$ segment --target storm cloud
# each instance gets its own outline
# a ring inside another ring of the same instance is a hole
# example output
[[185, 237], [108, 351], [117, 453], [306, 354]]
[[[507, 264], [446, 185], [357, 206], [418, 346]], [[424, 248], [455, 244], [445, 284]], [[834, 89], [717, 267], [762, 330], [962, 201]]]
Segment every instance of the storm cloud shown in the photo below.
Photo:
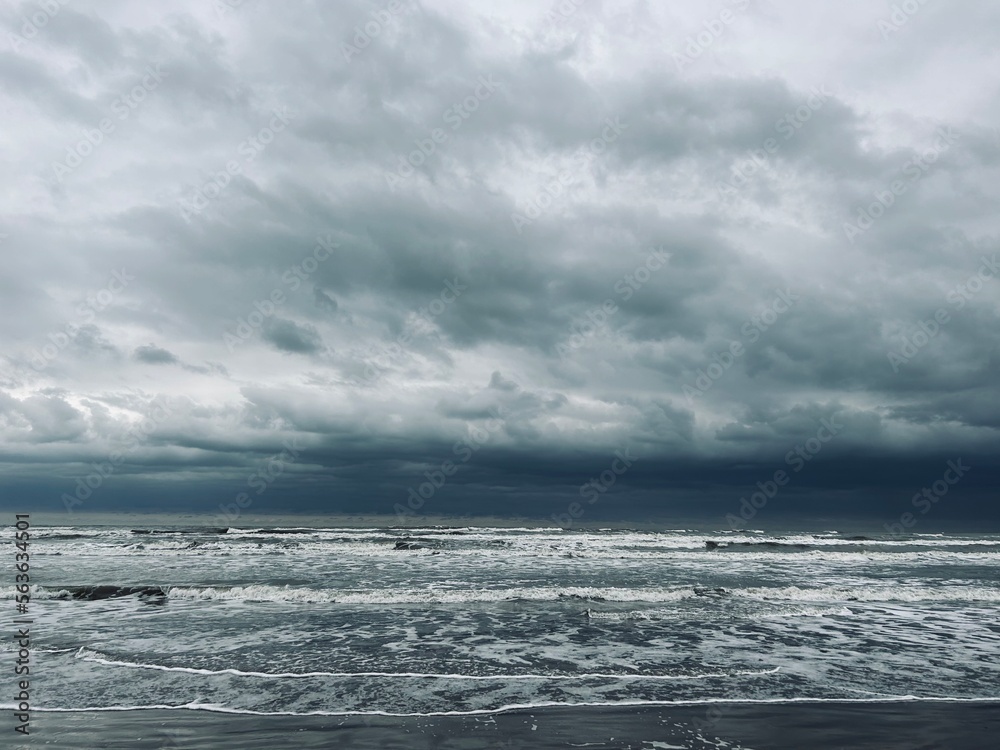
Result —
[[[1000, 12], [994, 3], [726, 1], [659, 4], [630, 0], [563, 0], [550, 6], [529, 2], [173, 2], [73, 2], [7, 4], [1, 13], [0, 92], [7, 113], [0, 234], [3, 354], [0, 375], [0, 460], [9, 504], [62, 512], [106, 509], [220, 511], [289, 440], [302, 448], [253, 502], [255, 511], [553, 516], [597, 492], [587, 518], [724, 517], [779, 470], [791, 478], [756, 520], [796, 513], [891, 520], [955, 458], [973, 467], [934, 512], [942, 517], [992, 513], [1000, 422], [1000, 276], [996, 202], [1000, 141], [994, 35]], [[112, 474], [82, 500], [73, 488], [125, 446]], [[623, 472], [608, 469], [626, 449], [635, 459]]]

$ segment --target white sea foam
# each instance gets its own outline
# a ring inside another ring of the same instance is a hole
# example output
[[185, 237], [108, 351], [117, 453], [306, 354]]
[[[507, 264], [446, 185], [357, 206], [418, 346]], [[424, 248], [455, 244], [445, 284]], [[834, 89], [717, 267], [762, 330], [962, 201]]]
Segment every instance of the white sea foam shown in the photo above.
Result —
[[[225, 544], [239, 540], [272, 543], [279, 539], [286, 541], [321, 541], [326, 544], [351, 544], [374, 539], [398, 539], [419, 537], [440, 542], [504, 541], [514, 548], [563, 547], [581, 546], [591, 549], [632, 547], [654, 549], [701, 549], [709, 541], [722, 539], [731, 545], [744, 543], [866, 548], [999, 546], [1000, 536], [960, 537], [936, 533], [916, 534], [910, 539], [886, 538], [850, 539], [831, 531], [823, 535], [795, 534], [784, 536], [769, 535], [760, 530], [726, 530], [708, 533], [679, 529], [656, 531], [571, 531], [552, 528], [505, 528], [473, 527], [450, 528], [416, 527], [402, 529], [334, 527], [229, 528], [225, 534], [211, 533], [199, 534], [196, 528], [186, 528], [175, 534], [168, 529], [154, 529], [156, 534], [135, 534], [129, 528], [40, 527], [32, 533], [40, 540], [72, 535], [108, 543], [127, 541], [154, 545], [168, 543], [189, 543], [195, 537], [203, 544], [213, 539]], [[392, 545], [384, 542], [380, 547], [384, 550]], [[350, 541], [330, 539], [335, 535]], [[78, 539], [66, 539], [67, 543], [82, 541]]]
[[743, 676], [760, 676], [778, 673], [780, 667], [764, 670], [733, 670], [729, 672], [721, 672], [697, 674], [647, 674], [585, 673], [573, 675], [559, 674], [511, 674], [477, 675], [458, 673], [394, 672], [369, 671], [353, 672], [313, 671], [309, 672], [278, 672], [246, 671], [235, 669], [212, 670], [200, 668], [170, 666], [132, 662], [112, 659], [101, 653], [82, 647], [76, 652], [76, 657], [84, 661], [110, 666], [184, 673], [206, 676], [227, 675], [245, 677], [283, 679], [295, 679], [325, 677], [340, 678], [355, 678], [359, 677], [491, 681], [499, 682], [514, 681], [574, 681], [595, 679], [639, 681], [676, 680], [694, 680]]
[[[322, 589], [285, 585], [250, 584], [239, 586], [163, 586], [171, 599], [206, 601], [365, 604], [455, 604], [479, 602], [531, 601], [546, 602], [579, 600], [581, 604], [594, 601], [668, 603], [706, 596], [716, 599], [727, 596], [764, 601], [783, 601], [816, 603], [883, 602], [1000, 603], [1000, 587], [957, 585], [922, 586], [912, 585], [879, 586], [781, 587], [755, 587], [702, 591], [686, 586], [650, 588], [586, 587], [533, 587], [448, 589], [427, 587], [420, 589], [392, 588], [361, 590]], [[64, 589], [47, 589], [31, 586], [32, 599], [66, 599], [71, 593]], [[0, 598], [14, 598], [15, 587], [2, 587]]]
[[[740, 613], [744, 617], [754, 620], [777, 618], [845, 616], [854, 616], [853, 612], [846, 606], [833, 606], [827, 604], [811, 606], [794, 606], [781, 608], [768, 611]], [[616, 622], [633, 620], [652, 621], [677, 618], [677, 610], [658, 608], [650, 609], [633, 610], [622, 612], [599, 612], [591, 610], [587, 610], [587, 616], [594, 620]]]
[[[490, 714], [547, 701], [591, 702], [552, 705], [638, 705], [594, 702], [670, 699], [674, 706], [787, 696], [887, 700], [977, 696], [989, 688], [997, 635], [989, 629], [1000, 609], [1000, 536], [984, 534], [879, 541], [737, 533], [448, 529], [318, 529], [286, 534], [245, 529], [228, 534], [133, 534], [127, 529], [89, 531], [66, 527], [32, 549], [43, 556], [47, 586], [32, 588], [32, 605], [45, 626], [47, 648], [76, 643], [72, 652], [39, 655], [52, 679], [63, 687], [48, 705], [67, 708], [110, 704], [122, 711], [199, 699], [184, 709], [228, 711], [380, 713], [374, 710]], [[128, 585], [161, 586], [168, 597], [136, 595], [99, 601], [44, 601], [57, 597], [128, 594]], [[705, 542], [776, 541], [775, 545], [709, 550]], [[424, 549], [396, 551], [394, 542], [409, 538]], [[927, 654], [948, 652], [948, 660], [927, 659]], [[348, 654], [368, 654], [362, 661], [343, 661]]]
[[651, 545], [615, 544], [607, 540], [545, 541], [538, 539], [505, 540], [505, 546], [486, 543], [477, 544], [466, 537], [452, 537], [454, 544], [447, 542], [410, 550], [395, 550], [392, 542], [371, 539], [355, 541], [325, 540], [293, 535], [269, 542], [249, 537], [226, 541], [222, 535], [199, 541], [144, 537], [127, 539], [128, 543], [80, 540], [61, 547], [39, 545], [34, 554], [43, 556], [57, 552], [64, 557], [80, 558], [82, 564], [88, 564], [88, 558], [117, 558], [126, 565], [133, 560], [140, 565], [143, 558], [169, 558], [175, 560], [194, 558], [301, 560], [338, 558], [363, 564], [370, 560], [387, 561], [397, 565], [423, 565], [432, 557], [437, 565], [444, 563], [469, 564], [497, 559], [525, 561], [545, 560], [560, 565], [570, 565], [574, 559], [581, 558], [616, 564], [636, 560], [718, 568], [761, 564], [822, 565], [832, 563], [855, 566], [974, 565], [1000, 567], [1000, 546], [990, 550], [963, 546], [961, 550], [927, 547], [921, 549], [824, 547], [810, 550], [741, 548], [738, 552], [704, 549], [702, 544]]
[[695, 596], [694, 590], [688, 587], [656, 588], [572, 587], [519, 587], [499, 589], [478, 588], [461, 590], [428, 589], [376, 589], [360, 591], [321, 590], [301, 587], [262, 585], [228, 587], [170, 587], [168, 597], [179, 599], [268, 602], [281, 602], [361, 604], [400, 604], [494, 602], [515, 600], [538, 601], [556, 601], [564, 599], [601, 600], [620, 602], [636, 601], [665, 602], [677, 601]]
[[767, 601], [846, 602], [854, 601], [865, 602], [984, 602], [995, 603], [1000, 602], [1000, 587], [958, 586], [896, 586], [835, 587], [825, 588], [801, 588], [796, 586], [777, 588], [756, 587], [731, 590], [731, 595]]
[[844, 617], [854, 617], [854, 612], [845, 606], [834, 607], [828, 606], [795, 606], [787, 608], [761, 612], [749, 615], [750, 619], [760, 620], [764, 619], [810, 617], [827, 617], [831, 616]]

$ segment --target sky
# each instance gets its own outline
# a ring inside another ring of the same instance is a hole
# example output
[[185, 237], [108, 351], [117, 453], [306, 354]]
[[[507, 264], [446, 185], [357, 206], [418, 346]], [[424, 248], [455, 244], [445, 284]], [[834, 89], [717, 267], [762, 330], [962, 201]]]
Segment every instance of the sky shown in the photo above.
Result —
[[191, 511], [234, 519], [252, 512], [531, 516], [570, 526], [598, 520], [702, 517], [749, 529], [797, 514], [815, 521], [849, 515], [917, 531], [947, 520], [1000, 524], [997, 506], [1000, 348], [997, 183], [1000, 161], [1000, 68], [995, 37], [1000, 7], [991, 2], [722, 0], [663, 3], [630, 0], [357, 2], [47, 0], [0, 7], [0, 95], [6, 119], [0, 138], [0, 289], [6, 313], [0, 320], [0, 504], [77, 516], [92, 510]]

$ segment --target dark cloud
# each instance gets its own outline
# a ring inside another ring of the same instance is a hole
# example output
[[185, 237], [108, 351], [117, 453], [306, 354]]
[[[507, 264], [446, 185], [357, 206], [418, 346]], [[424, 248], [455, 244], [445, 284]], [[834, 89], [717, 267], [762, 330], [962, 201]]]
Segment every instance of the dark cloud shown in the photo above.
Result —
[[134, 358], [142, 362], [149, 364], [175, 364], [179, 362], [177, 356], [165, 349], [164, 349], [151, 344], [137, 347], [133, 353]]
[[329, 312], [336, 312], [338, 309], [338, 304], [335, 299], [323, 290], [317, 287], [314, 290], [315, 305], [322, 310]]
[[[229, 10], [188, 0], [164, 8], [74, 0], [34, 31], [26, 26], [38, 4], [18, 3], [0, 16], [9, 45], [0, 55], [9, 151], [0, 232], [0, 293], [13, 313], [0, 319], [0, 470], [23, 492], [59, 509], [59, 495], [88, 464], [129, 443], [130, 430], [152, 419], [117, 475], [89, 503], [124, 504], [134, 488], [162, 508], [188, 501], [207, 513], [288, 439], [303, 444], [301, 457], [259, 502], [263, 507], [387, 512], [466, 440], [476, 446], [426, 512], [562, 513], [581, 485], [627, 448], [640, 457], [593, 513], [639, 517], [680, 512], [724, 514], [828, 422], [843, 425], [796, 476], [774, 513], [892, 513], [943, 461], [962, 456], [976, 465], [941, 514], [976, 509], [997, 473], [1000, 290], [995, 198], [1000, 156], [991, 38], [1000, 10], [983, 0], [956, 9], [926, 3], [904, 26], [885, 32], [891, 9], [856, 0], [844, 4], [588, 2], [564, 18], [546, 18], [549, 6], [518, 0], [488, 12], [450, 2], [406, 3], [362, 49], [344, 51], [374, 6], [363, 2], [278, 6], [249, 1]], [[693, 55], [689, 44], [725, 6], [735, 15], [719, 37]]]
[[299, 324], [293, 321], [281, 318], [274, 318], [267, 321], [263, 330], [263, 338], [274, 345], [277, 349], [288, 352], [308, 354], [319, 352], [323, 347], [322, 339], [316, 328], [309, 324]]

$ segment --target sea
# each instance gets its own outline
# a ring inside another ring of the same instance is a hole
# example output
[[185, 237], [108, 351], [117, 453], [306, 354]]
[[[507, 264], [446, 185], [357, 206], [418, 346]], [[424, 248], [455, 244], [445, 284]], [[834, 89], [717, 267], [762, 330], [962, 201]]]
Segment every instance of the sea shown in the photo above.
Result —
[[[487, 731], [499, 715], [516, 714], [527, 738], [516, 747], [586, 747], [588, 743], [542, 738], [550, 708], [630, 709], [685, 707], [685, 721], [655, 721], [628, 745], [589, 743], [595, 747], [751, 748], [736, 738], [720, 739], [717, 731], [730, 705], [962, 702], [997, 705], [1000, 700], [1000, 534], [924, 533], [901, 536], [852, 534], [836, 529], [797, 531], [593, 528], [576, 530], [544, 527], [278, 525], [274, 526], [134, 525], [72, 523], [31, 529], [32, 711], [51, 712], [172, 711], [171, 716], [210, 714], [314, 718], [363, 730], [392, 717], [429, 724], [434, 717], [458, 717]], [[165, 725], [154, 747], [186, 747]], [[496, 731], [486, 747], [511, 747]], [[14, 652], [18, 645], [7, 638], [1, 650]]]

